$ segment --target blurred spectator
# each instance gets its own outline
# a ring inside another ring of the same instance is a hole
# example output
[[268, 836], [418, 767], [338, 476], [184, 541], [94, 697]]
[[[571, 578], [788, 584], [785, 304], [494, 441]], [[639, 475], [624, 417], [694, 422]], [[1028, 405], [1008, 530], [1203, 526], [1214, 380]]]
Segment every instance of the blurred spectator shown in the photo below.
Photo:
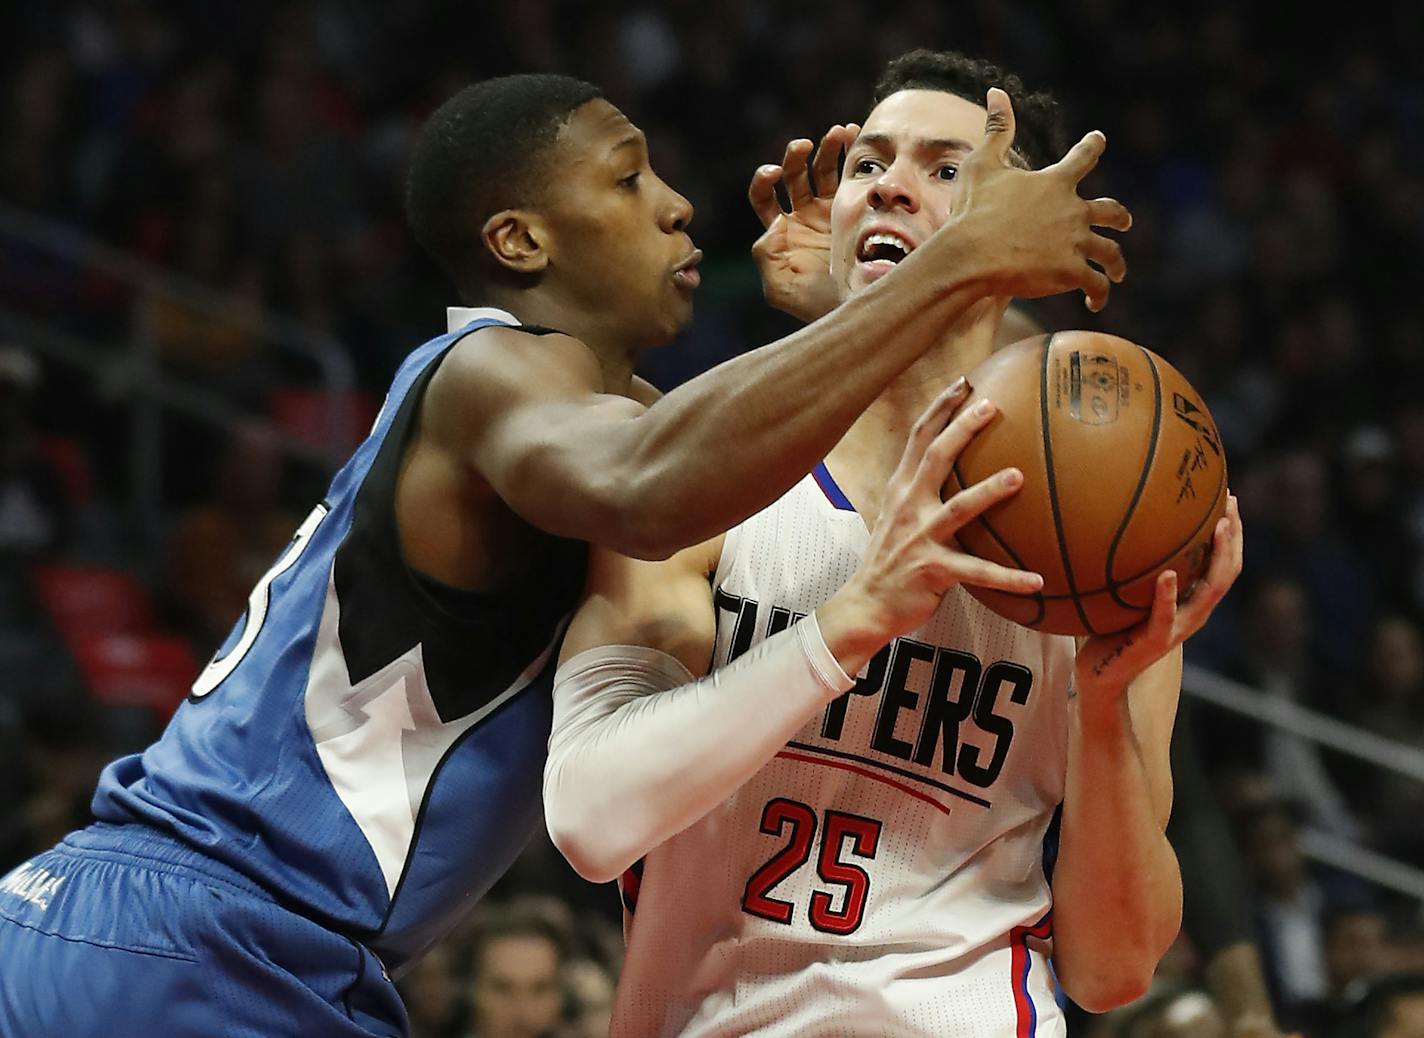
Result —
[[254, 422], [236, 428], [215, 471], [213, 492], [207, 501], [188, 510], [178, 520], [168, 545], [164, 589], [176, 607], [178, 621], [183, 624], [203, 656], [212, 652], [245, 611], [250, 591], [292, 536], [298, 520], [281, 505], [283, 458], [275, 435], [267, 425]]
[[[1361, 885], [1339, 876], [1317, 876], [1308, 868], [1299, 842], [1299, 823], [1296, 813], [1286, 801], [1272, 800], [1247, 808], [1237, 817], [1244, 850], [1254, 883], [1258, 936], [1266, 977], [1284, 1025], [1296, 1027], [1317, 1017], [1359, 972], [1374, 968], [1376, 951], [1355, 942], [1373, 935], [1365, 918], [1373, 914]], [[1332, 925], [1336, 926], [1333, 951], [1329, 943]]]
[[[1418, 747], [1424, 747], [1424, 630], [1418, 622], [1404, 615], [1384, 616], [1375, 627], [1370, 643], [1368, 659], [1351, 718], [1375, 734]], [[1424, 783], [1387, 769], [1368, 770], [1356, 767], [1356, 787], [1363, 791], [1358, 803], [1375, 811], [1382, 845], [1406, 861], [1424, 862], [1424, 828], [1419, 824], [1424, 815]]]
[[464, 1010], [465, 994], [456, 979], [456, 965], [463, 953], [461, 931], [436, 944], [401, 977], [398, 986], [408, 1011], [411, 1038], [460, 1038]]
[[1335, 1032], [1335, 1038], [1424, 1038], [1424, 973], [1412, 973], [1382, 978], [1374, 983], [1355, 1003], [1341, 1028]]
[[64, 545], [72, 520], [62, 475], [43, 452], [32, 419], [32, 408], [40, 378], [39, 364], [25, 352], [12, 346], [0, 348], [0, 565], [9, 565], [4, 560], [32, 562], [50, 556]]
[[526, 901], [503, 905], [483, 906], [470, 934], [468, 989], [471, 1027], [464, 1038], [556, 1038], [562, 1014], [562, 989], [560, 972], [565, 959], [568, 935], [540, 906]]
[[569, 961], [563, 970], [568, 999], [570, 1020], [564, 1031], [564, 1038], [608, 1038], [614, 998], [614, 979], [602, 964], [591, 959], [582, 958]]

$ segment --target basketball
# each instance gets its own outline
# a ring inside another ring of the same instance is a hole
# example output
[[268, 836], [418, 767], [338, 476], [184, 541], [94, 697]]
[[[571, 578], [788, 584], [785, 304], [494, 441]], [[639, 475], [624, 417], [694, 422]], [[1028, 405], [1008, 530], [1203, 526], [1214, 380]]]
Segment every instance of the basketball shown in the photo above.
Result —
[[959, 456], [945, 487], [945, 497], [1012, 465], [1022, 470], [1025, 479], [1019, 492], [961, 529], [956, 536], [965, 551], [1004, 565], [1039, 572], [1046, 581], [1040, 593], [1028, 597], [964, 585], [975, 598], [1004, 617], [1045, 633], [1087, 635], [1120, 632], [1149, 616], [1157, 576], [1168, 568], [1177, 571], [1180, 597], [1206, 572], [1216, 524], [1228, 500], [1226, 464], [1217, 429], [1199, 394], [1174, 367], [1145, 348], [1117, 336], [1071, 330], [1025, 340], [999, 350], [968, 375], [974, 391], [965, 407], [987, 396], [1000, 410]]

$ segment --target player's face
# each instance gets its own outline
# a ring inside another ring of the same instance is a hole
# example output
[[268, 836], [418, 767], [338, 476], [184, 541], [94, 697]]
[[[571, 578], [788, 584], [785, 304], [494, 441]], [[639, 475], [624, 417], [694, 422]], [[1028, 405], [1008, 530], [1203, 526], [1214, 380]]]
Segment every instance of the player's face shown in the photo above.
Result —
[[843, 175], [832, 204], [831, 273], [843, 300], [883, 275], [947, 221], [957, 168], [983, 135], [987, 109], [952, 94], [930, 90], [904, 90], [891, 95], [874, 108], [863, 125], [862, 131], [847, 153]]
[[701, 281], [696, 265], [700, 257], [685, 229], [694, 214], [690, 203], [660, 179], [650, 168], [645, 136], [614, 106], [599, 98], [580, 107], [563, 130], [552, 159], [547, 205], [553, 236], [549, 246], [551, 266], [580, 303], [618, 327], [628, 345], [637, 348], [666, 343], [691, 320], [693, 292]]
[[496, 938], [484, 948], [479, 961], [471, 1001], [477, 1034], [507, 1036], [511, 1038], [536, 1038], [553, 1030], [559, 1021], [561, 1002], [557, 954], [551, 942], [543, 937], [531, 935]]

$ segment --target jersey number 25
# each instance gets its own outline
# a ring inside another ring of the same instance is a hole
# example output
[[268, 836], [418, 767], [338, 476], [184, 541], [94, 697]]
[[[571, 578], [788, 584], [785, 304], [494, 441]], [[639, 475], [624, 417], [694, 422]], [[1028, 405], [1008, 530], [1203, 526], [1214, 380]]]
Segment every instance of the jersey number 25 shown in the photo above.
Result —
[[[844, 902], [839, 910], [834, 909], [834, 894], [823, 890], [813, 891], [808, 908], [808, 922], [820, 932], [847, 936], [861, 925], [869, 893], [870, 877], [861, 866], [840, 859], [848, 837], [851, 842], [851, 854], [862, 859], [875, 858], [882, 826], [879, 820], [832, 810], [826, 810], [816, 872], [824, 882], [844, 890]], [[817, 813], [808, 805], [784, 798], [774, 798], [764, 806], [759, 831], [768, 835], [789, 837], [785, 846], [760, 867], [748, 879], [742, 900], [742, 909], [749, 914], [790, 926], [795, 910], [792, 902], [769, 896], [772, 889], [809, 861], [818, 825]]]

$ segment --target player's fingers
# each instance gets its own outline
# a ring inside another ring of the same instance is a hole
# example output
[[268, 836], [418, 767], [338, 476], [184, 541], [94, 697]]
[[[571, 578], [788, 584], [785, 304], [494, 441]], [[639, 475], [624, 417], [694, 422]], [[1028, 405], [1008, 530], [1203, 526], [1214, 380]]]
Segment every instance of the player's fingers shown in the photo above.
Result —
[[1091, 131], [1069, 150], [1067, 154], [1050, 168], [1065, 174], [1075, 182], [1079, 181], [1095, 168], [1106, 147], [1106, 137], [1099, 131]]
[[960, 583], [1018, 594], [1029, 595], [1040, 591], [1044, 585], [1042, 576], [1033, 572], [1009, 568], [968, 554], [956, 553], [945, 567], [949, 579], [946, 584]]
[[1023, 474], [1019, 469], [1010, 467], [1002, 470], [954, 494], [941, 507], [929, 528], [930, 535], [937, 541], [945, 542], [962, 528], [992, 507], [1017, 493], [1023, 484]]
[[906, 482], [916, 474], [929, 447], [944, 431], [955, 411], [973, 390], [966, 377], [962, 376], [939, 394], [919, 417], [913, 426], [892, 481]]
[[1089, 310], [1096, 313], [1104, 309], [1107, 304], [1110, 295], [1111, 281], [1105, 273], [1084, 262], [1081, 275], [1080, 286], [1084, 292], [1086, 304]]
[[772, 222], [783, 213], [775, 192], [775, 185], [782, 179], [783, 171], [781, 166], [773, 165], [763, 165], [757, 169], [749, 185], [748, 196], [749, 203], [765, 228], [769, 228]]
[[1231, 542], [1233, 553], [1233, 562], [1232, 567], [1233, 579], [1242, 572], [1244, 553], [1244, 531], [1239, 512], [1239, 502], [1235, 495], [1228, 493], [1226, 513], [1233, 526]]
[[984, 136], [967, 161], [972, 163], [989, 159], [1000, 165], [1006, 164], [1016, 131], [1016, 122], [1012, 104], [1008, 94], [999, 87], [988, 89], [986, 100], [987, 115]]
[[1131, 213], [1124, 204], [1113, 198], [1105, 197], [1087, 201], [1089, 221], [1092, 226], [1103, 227], [1123, 232], [1130, 231], [1133, 222]]
[[814, 195], [810, 184], [808, 162], [813, 146], [809, 139], [797, 139], [788, 144], [783, 161], [784, 179], [790, 205], [793, 210], [803, 207], [813, 199]]
[[955, 461], [973, 437], [992, 421], [997, 412], [997, 407], [992, 401], [984, 399], [956, 414], [946, 427], [937, 435], [924, 451], [914, 478], [917, 489], [924, 493], [939, 493], [949, 475]]
[[839, 179], [839, 159], [843, 150], [854, 137], [849, 126], [836, 125], [826, 132], [817, 148], [812, 166], [813, 182], [811, 186], [814, 194], [820, 197], [826, 197], [834, 193]]
[[1081, 247], [1082, 253], [1102, 269], [1113, 283], [1120, 283], [1125, 279], [1127, 268], [1121, 245], [1115, 240], [1094, 234], [1089, 236]]
[[1178, 610], [1178, 579], [1175, 570], [1167, 570], [1159, 575], [1156, 583], [1153, 605], [1145, 628], [1145, 640], [1154, 657], [1171, 647]]
[[1241, 571], [1243, 548], [1239, 512], [1234, 495], [1228, 495], [1226, 514], [1218, 521], [1213, 538], [1212, 555], [1205, 582], [1214, 592], [1217, 599], [1224, 596]]

